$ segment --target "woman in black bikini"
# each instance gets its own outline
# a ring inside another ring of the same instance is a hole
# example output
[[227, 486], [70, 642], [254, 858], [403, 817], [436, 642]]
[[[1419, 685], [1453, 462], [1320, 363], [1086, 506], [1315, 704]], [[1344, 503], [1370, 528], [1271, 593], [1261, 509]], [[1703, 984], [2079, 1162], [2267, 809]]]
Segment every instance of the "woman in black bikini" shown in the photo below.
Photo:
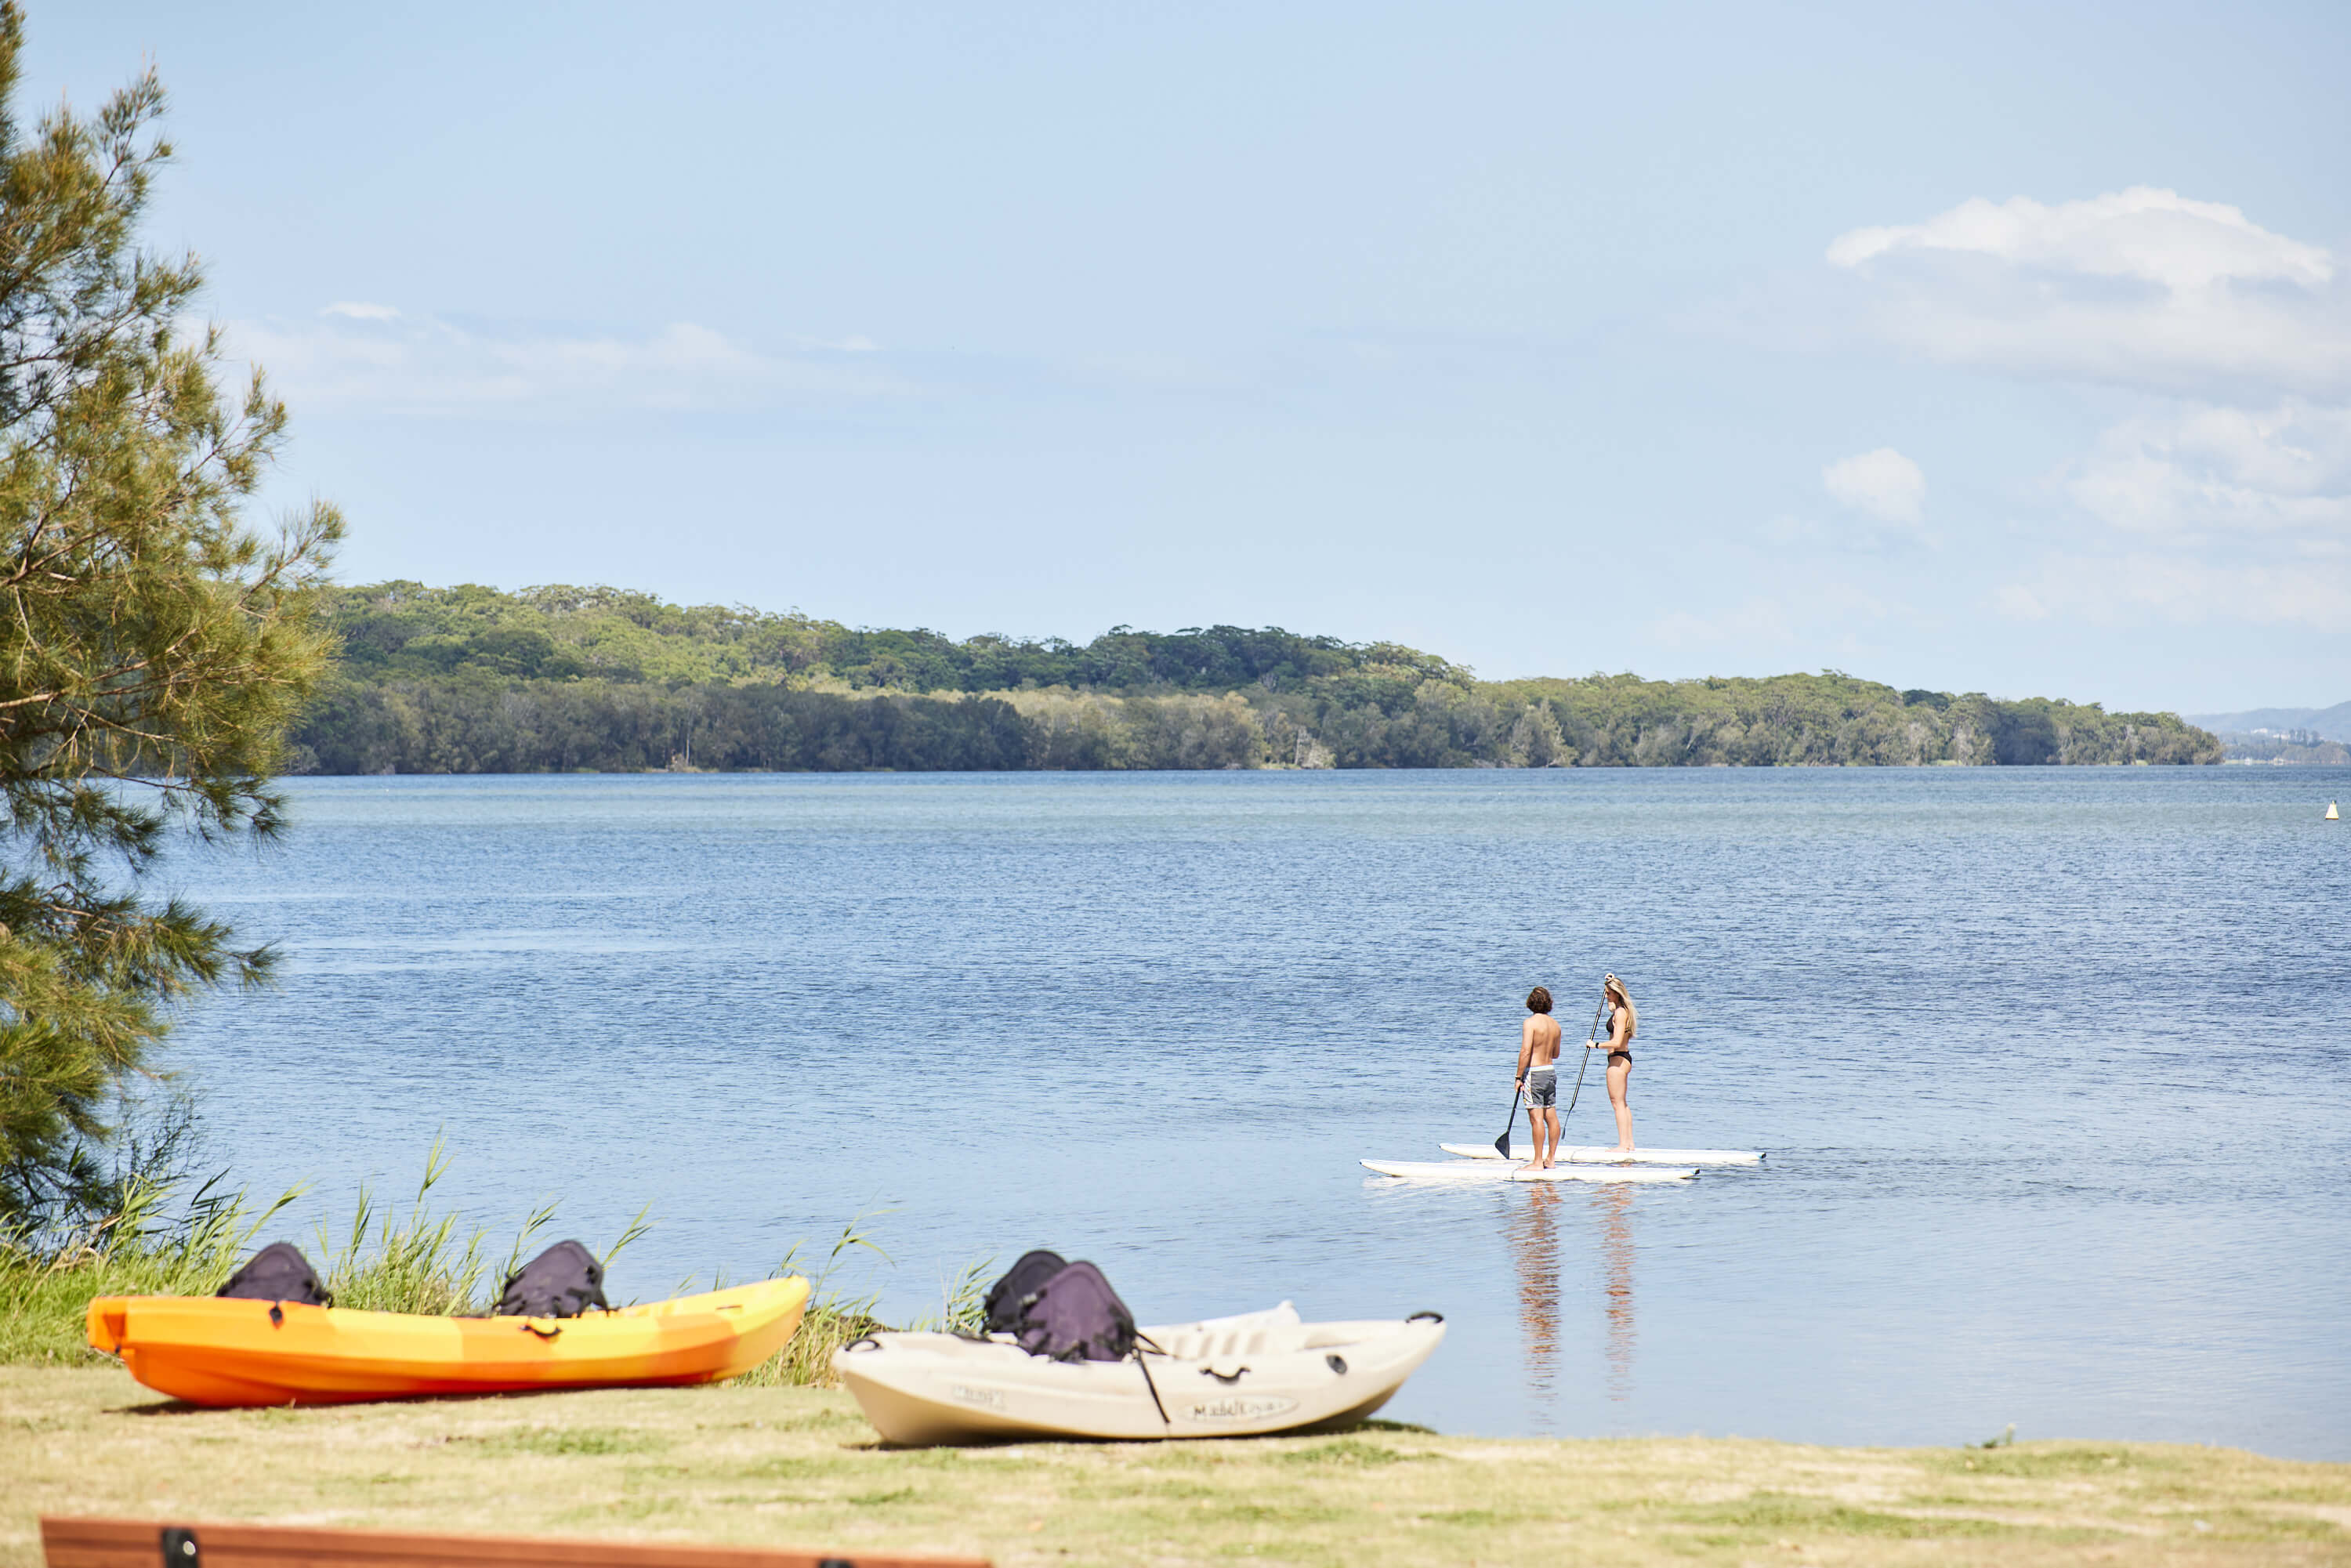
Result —
[[1637, 1014], [1622, 982], [1612, 972], [1604, 977], [1604, 996], [1614, 1009], [1607, 1040], [1589, 1042], [1586, 1049], [1604, 1049], [1609, 1052], [1606, 1074], [1608, 1092], [1620, 1137], [1615, 1151], [1630, 1154], [1635, 1147], [1627, 1094], [1632, 1059], [1629, 1047], [1637, 1026]]

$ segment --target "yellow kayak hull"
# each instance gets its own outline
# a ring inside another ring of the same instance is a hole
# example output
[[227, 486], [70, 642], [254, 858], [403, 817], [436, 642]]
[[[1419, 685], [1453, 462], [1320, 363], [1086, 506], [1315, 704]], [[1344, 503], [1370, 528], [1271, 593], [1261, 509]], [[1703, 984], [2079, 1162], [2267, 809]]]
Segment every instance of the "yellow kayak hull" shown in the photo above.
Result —
[[455, 1318], [209, 1297], [101, 1297], [91, 1301], [85, 1323], [90, 1346], [119, 1357], [139, 1383], [191, 1403], [219, 1406], [332, 1404], [409, 1396], [714, 1382], [743, 1374], [774, 1355], [796, 1333], [808, 1302], [810, 1282], [797, 1276], [569, 1319]]

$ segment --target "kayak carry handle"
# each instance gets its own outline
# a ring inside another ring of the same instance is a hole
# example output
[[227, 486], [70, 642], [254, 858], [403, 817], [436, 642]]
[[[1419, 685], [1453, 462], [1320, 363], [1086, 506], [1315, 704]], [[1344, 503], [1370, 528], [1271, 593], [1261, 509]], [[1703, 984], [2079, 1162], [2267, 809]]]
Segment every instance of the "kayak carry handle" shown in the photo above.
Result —
[[563, 1331], [559, 1324], [544, 1329], [528, 1321], [524, 1321], [521, 1325], [525, 1332], [536, 1335], [543, 1341], [551, 1341], [559, 1337]]
[[844, 1352], [855, 1352], [862, 1350], [877, 1350], [881, 1348], [877, 1340], [870, 1333], [849, 1342], [841, 1348]]
[[1242, 1377], [1248, 1375], [1250, 1370], [1248, 1366], [1242, 1365], [1229, 1375], [1217, 1372], [1213, 1367], [1205, 1365], [1200, 1368], [1201, 1375], [1211, 1377], [1228, 1386], [1236, 1383]]
[[1412, 1314], [1405, 1321], [1411, 1322], [1426, 1320], [1442, 1324], [1446, 1321], [1441, 1313], [1429, 1311], [1422, 1311]]

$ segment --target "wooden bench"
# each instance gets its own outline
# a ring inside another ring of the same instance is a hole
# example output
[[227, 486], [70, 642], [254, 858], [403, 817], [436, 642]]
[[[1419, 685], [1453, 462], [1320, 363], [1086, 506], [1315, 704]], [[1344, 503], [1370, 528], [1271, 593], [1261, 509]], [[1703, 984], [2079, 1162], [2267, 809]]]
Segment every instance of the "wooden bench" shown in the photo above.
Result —
[[40, 1524], [47, 1568], [527, 1568], [559, 1564], [569, 1568], [989, 1568], [985, 1559], [879, 1553], [817, 1552], [676, 1543], [440, 1534], [246, 1524], [42, 1517]]

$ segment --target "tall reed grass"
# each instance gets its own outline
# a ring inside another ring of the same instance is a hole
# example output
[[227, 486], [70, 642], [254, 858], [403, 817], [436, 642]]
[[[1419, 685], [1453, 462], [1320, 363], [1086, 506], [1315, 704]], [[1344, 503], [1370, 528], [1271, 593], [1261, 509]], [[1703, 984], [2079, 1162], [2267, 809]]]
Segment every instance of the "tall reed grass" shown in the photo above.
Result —
[[[199, 1186], [175, 1218], [171, 1214], [179, 1182], [133, 1179], [117, 1212], [44, 1247], [26, 1237], [0, 1237], [0, 1364], [76, 1364], [106, 1361], [84, 1343], [83, 1319], [92, 1298], [113, 1295], [209, 1295], [216, 1292], [257, 1244], [266, 1228], [308, 1190], [299, 1184], [263, 1205], [215, 1176]], [[485, 1314], [556, 1215], [557, 1202], [544, 1202], [526, 1216], [499, 1262], [486, 1227], [464, 1229], [455, 1213], [434, 1213], [433, 1195], [454, 1162], [444, 1140], [435, 1137], [407, 1213], [379, 1204], [371, 1186], [361, 1186], [348, 1226], [316, 1228], [311, 1260], [338, 1306], [433, 1315]], [[847, 1224], [812, 1275], [812, 1296], [800, 1330], [782, 1351], [742, 1379], [759, 1385], [828, 1385], [832, 1351], [861, 1335], [883, 1330], [878, 1291], [834, 1290], [835, 1276], [861, 1250], [889, 1260], [867, 1229], [872, 1215], [861, 1213]], [[976, 1327], [988, 1264], [968, 1266], [944, 1288], [941, 1312], [909, 1327]], [[651, 1228], [643, 1209], [601, 1257], [606, 1265]], [[801, 1244], [788, 1251], [769, 1277], [811, 1272]]]
[[90, 1299], [107, 1295], [213, 1294], [226, 1281], [263, 1225], [302, 1196], [303, 1187], [290, 1188], [266, 1207], [256, 1208], [244, 1190], [226, 1191], [217, 1176], [200, 1186], [179, 1220], [166, 1223], [163, 1217], [177, 1184], [135, 1178], [127, 1185], [118, 1211], [69, 1235], [45, 1251], [25, 1238], [0, 1239], [0, 1363], [70, 1364], [100, 1359], [83, 1343], [82, 1321]]
[[[322, 1222], [315, 1233], [321, 1276], [338, 1306], [433, 1315], [482, 1315], [494, 1305], [506, 1281], [523, 1265], [531, 1244], [554, 1218], [559, 1204], [550, 1199], [528, 1213], [496, 1271], [492, 1272], [488, 1230], [478, 1226], [461, 1238], [456, 1215], [431, 1213], [430, 1194], [447, 1174], [453, 1157], [438, 1136], [427, 1155], [423, 1175], [407, 1217], [399, 1219], [390, 1208], [378, 1208], [371, 1187], [361, 1185], [351, 1219], [339, 1245]], [[606, 1264], [649, 1229], [643, 1209], [601, 1258]]]
[[[778, 1354], [737, 1380], [747, 1385], [838, 1385], [831, 1369], [831, 1355], [841, 1347], [868, 1334], [892, 1329], [878, 1316], [879, 1292], [871, 1289], [848, 1294], [831, 1287], [844, 1260], [862, 1249], [889, 1260], [865, 1228], [874, 1216], [862, 1212], [846, 1225], [811, 1276], [811, 1299], [797, 1333]], [[977, 1332], [984, 1318], [984, 1297], [993, 1260], [984, 1259], [967, 1265], [943, 1288], [940, 1312], [915, 1319], [901, 1328]], [[801, 1261], [801, 1243], [789, 1250], [774, 1270], [778, 1277], [810, 1271]]]

